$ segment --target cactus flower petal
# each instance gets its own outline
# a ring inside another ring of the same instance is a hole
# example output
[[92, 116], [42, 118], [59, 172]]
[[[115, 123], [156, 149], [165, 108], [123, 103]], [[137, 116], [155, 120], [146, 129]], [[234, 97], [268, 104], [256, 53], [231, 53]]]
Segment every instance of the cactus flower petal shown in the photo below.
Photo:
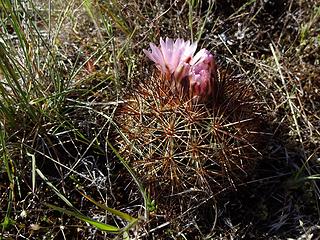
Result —
[[189, 87], [188, 91], [190, 96], [199, 100], [201, 98], [205, 99], [213, 93], [213, 74], [216, 70], [214, 58], [212, 54], [207, 49], [202, 49], [195, 54], [197, 46], [197, 43], [191, 43], [182, 39], [173, 40], [167, 37], [164, 41], [161, 37], [160, 40], [160, 45], [158, 48], [154, 43], [150, 43], [151, 52], [143, 50], [147, 57], [154, 62], [166, 81], [171, 81], [172, 90], [176, 91], [180, 94], [184, 92], [185, 84], [182, 83], [183, 79], [188, 79], [189, 81], [188, 85]]
[[191, 62], [192, 66], [190, 69], [191, 72], [190, 77], [191, 86], [197, 85], [198, 86], [199, 84], [199, 88], [197, 90], [193, 92], [191, 88], [191, 95], [194, 96], [199, 96], [204, 97], [208, 95], [211, 95], [213, 91], [213, 81], [212, 74], [215, 69], [213, 56], [210, 52], [205, 49], [201, 49], [195, 56], [192, 60]]

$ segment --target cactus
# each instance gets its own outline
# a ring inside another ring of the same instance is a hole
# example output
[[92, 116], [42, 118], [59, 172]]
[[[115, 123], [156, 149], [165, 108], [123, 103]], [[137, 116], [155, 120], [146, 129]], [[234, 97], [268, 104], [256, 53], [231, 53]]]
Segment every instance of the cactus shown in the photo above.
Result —
[[[225, 73], [221, 73], [219, 78], [216, 68], [212, 72], [211, 78], [213, 89], [207, 96], [190, 94], [193, 90], [191, 85], [192, 79], [186, 83], [183, 92], [172, 87], [169, 76], [158, 70], [151, 79], [146, 79], [137, 86], [119, 109], [116, 115], [116, 121], [125, 137], [119, 137], [117, 141], [118, 148], [136, 172], [138, 176], [148, 188], [151, 196], [164, 204], [166, 200], [160, 200], [164, 196], [180, 194], [189, 190], [203, 192], [207, 196], [212, 196], [226, 189], [236, 189], [238, 183], [242, 183], [254, 168], [257, 161], [260, 157], [259, 149], [263, 138], [261, 131], [261, 121], [256, 113], [259, 109], [255, 102], [250, 88], [244, 84], [241, 76], [230, 76]], [[190, 198], [190, 193], [185, 195]], [[171, 71], [169, 75], [175, 75]]]

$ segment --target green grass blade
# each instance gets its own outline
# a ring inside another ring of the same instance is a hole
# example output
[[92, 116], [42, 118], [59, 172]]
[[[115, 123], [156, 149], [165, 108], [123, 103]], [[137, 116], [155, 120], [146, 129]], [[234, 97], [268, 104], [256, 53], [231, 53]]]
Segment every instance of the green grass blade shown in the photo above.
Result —
[[88, 217], [87, 217], [79, 212], [75, 212], [56, 206], [51, 204], [47, 204], [47, 202], [45, 205], [55, 210], [63, 213], [77, 218], [88, 223], [93, 226], [99, 229], [100, 230], [113, 233], [120, 233], [121, 231], [122, 230], [114, 226], [96, 221]]
[[213, 5], [214, 7], [214, 1], [209, 1], [209, 5], [205, 15], [204, 19], [200, 28], [197, 33], [197, 40], [195, 41], [199, 42], [200, 41], [202, 36], [205, 31], [205, 26], [207, 23], [211, 13], [212, 13]]
[[36, 174], [36, 166], [35, 155], [33, 154], [29, 154], [31, 153], [27, 152], [27, 156], [31, 157], [31, 161], [32, 167], [31, 166], [32, 176], [32, 190], [33, 194], [35, 190], [35, 186], [36, 180], [35, 182]]
[[307, 175], [306, 180], [320, 180], [320, 174], [316, 174], [314, 175], [308, 176]]
[[97, 202], [90, 197], [81, 192], [80, 193], [81, 195], [90, 201], [94, 204], [102, 209], [103, 209], [131, 223], [138, 221], [138, 219], [133, 217], [128, 214], [112, 208], [106, 206]]
[[1, 154], [1, 159], [2, 161], [0, 163], [4, 163], [5, 170], [7, 173], [10, 184], [9, 193], [7, 201], [7, 207], [6, 211], [4, 211], [5, 215], [2, 222], [0, 224], [1, 225], [3, 230], [14, 224], [14, 222], [10, 217], [12, 210], [12, 205], [14, 201], [14, 191], [15, 185], [14, 170], [12, 160], [9, 155], [6, 145], [6, 134], [4, 130], [0, 129], [0, 144], [1, 150], [0, 148]]
[[73, 207], [72, 203], [60, 193], [60, 191], [47, 179], [39, 169], [36, 169], [36, 171], [41, 178], [45, 181], [47, 185], [51, 187], [54, 191], [68, 206]]
[[112, 150], [120, 161], [130, 174], [133, 179], [137, 185], [142, 195], [144, 200], [145, 210], [145, 218], [147, 221], [149, 213], [149, 207], [147, 207], [152, 205], [152, 203], [147, 194], [147, 193], [142, 184], [136, 176], [134, 172], [130, 167], [126, 161], [122, 158], [118, 152], [112, 145], [108, 140], [106, 140], [108, 145]]
[[[105, 2], [104, 5], [102, 5], [100, 6], [102, 10], [104, 10], [107, 14], [113, 21], [118, 29], [127, 35], [130, 35], [132, 31], [128, 26], [128, 25], [126, 22], [124, 17], [118, 15], [122, 14], [121, 13], [120, 10], [116, 7], [116, 3], [113, 2], [112, 5], [113, 5], [112, 7], [110, 3]], [[118, 10], [119, 12], [119, 14], [118, 14], [114, 12]]]

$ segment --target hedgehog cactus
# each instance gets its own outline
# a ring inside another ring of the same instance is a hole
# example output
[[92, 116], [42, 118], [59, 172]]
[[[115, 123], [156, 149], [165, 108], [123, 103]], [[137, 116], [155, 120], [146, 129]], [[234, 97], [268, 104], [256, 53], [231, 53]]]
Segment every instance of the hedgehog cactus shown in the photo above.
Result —
[[208, 50], [203, 49], [196, 53], [197, 44], [179, 39], [175, 41], [168, 38], [164, 41], [160, 39], [160, 47], [150, 44], [151, 52], [144, 50], [145, 54], [155, 63], [158, 70], [154, 76], [142, 82], [132, 93], [123, 106], [119, 109], [116, 118], [124, 137], [118, 140], [118, 147], [141, 179], [149, 189], [151, 195], [158, 200], [161, 196], [180, 193], [190, 189], [212, 195], [226, 188], [235, 188], [237, 183], [242, 182], [253, 168], [259, 156], [258, 145], [261, 139], [260, 130], [260, 123], [254, 113], [255, 106], [252, 102], [252, 94], [245, 85], [235, 77], [228, 79], [223, 77], [217, 78], [217, 67], [213, 56]]

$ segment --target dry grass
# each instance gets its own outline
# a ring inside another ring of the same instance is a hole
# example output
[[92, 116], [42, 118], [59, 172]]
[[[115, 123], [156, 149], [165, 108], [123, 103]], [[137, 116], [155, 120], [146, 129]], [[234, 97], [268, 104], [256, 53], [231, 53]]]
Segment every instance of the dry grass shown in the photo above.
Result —
[[[102, 222], [123, 227], [126, 223], [85, 200], [78, 190], [107, 205], [135, 216], [147, 217], [129, 231], [132, 238], [154, 239], [315, 239], [319, 234], [319, 200], [320, 84], [320, 6], [316, 0], [222, 1], [169, 1], [164, 4], [157, 0], [128, 2], [84, 1], [37, 1], [37, 5], [16, 2], [16, 19], [5, 1], [1, 1], [1, 43], [0, 47], [1, 85], [0, 199], [2, 228], [0, 238], [9, 239], [84, 239], [109, 239], [116, 236], [96, 229], [70, 216], [54, 211], [41, 203], [51, 203], [65, 207], [64, 203], [35, 171], [35, 166], [84, 214]], [[159, 36], [180, 37], [199, 41], [199, 45], [211, 50], [216, 56], [222, 80], [226, 80], [223, 92], [228, 100], [220, 112], [210, 107], [191, 109], [169, 104], [169, 109], [160, 116], [154, 116], [165, 103], [157, 104], [155, 91], [142, 92], [141, 88], [152, 87], [152, 65], [142, 54], [142, 48], [148, 48], [149, 41], [158, 42]], [[231, 156], [239, 167], [249, 152], [235, 147], [243, 138], [260, 151], [249, 151], [254, 163], [236, 180], [217, 170], [227, 181], [219, 180], [217, 186], [213, 184], [216, 179], [212, 174], [217, 168], [198, 168], [194, 160], [200, 157], [212, 162], [206, 155]], [[107, 140], [115, 147], [124, 146], [117, 150], [137, 173], [135, 179], [107, 144]], [[234, 115], [231, 108], [239, 99], [245, 109]], [[134, 113], [129, 116], [128, 108], [134, 112], [145, 113], [145, 122], [141, 125]], [[228, 153], [212, 152], [211, 144], [220, 145], [226, 143], [223, 149]], [[178, 147], [176, 159], [169, 156], [173, 141]], [[141, 181], [151, 199], [146, 199], [136, 182]], [[134, 146], [143, 153], [141, 158], [127, 146]], [[267, 133], [267, 141], [250, 132]], [[190, 123], [190, 116], [198, 116], [197, 124]], [[260, 119], [251, 124], [245, 119]], [[145, 161], [152, 157], [163, 161]], [[201, 191], [191, 192], [190, 186]], [[170, 137], [174, 129], [177, 138]], [[151, 145], [153, 155], [149, 157]]]

